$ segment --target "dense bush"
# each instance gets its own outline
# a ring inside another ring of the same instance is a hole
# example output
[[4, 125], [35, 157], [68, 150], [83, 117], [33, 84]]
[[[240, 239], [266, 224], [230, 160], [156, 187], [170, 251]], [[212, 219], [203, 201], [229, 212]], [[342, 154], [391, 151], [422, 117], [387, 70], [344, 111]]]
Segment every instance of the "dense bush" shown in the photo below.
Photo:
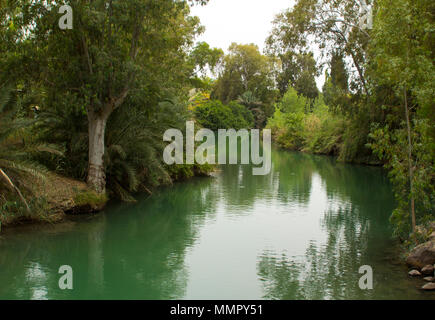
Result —
[[290, 88], [284, 96], [282, 100], [278, 103], [274, 116], [268, 120], [267, 128], [271, 129], [274, 140], [282, 147], [287, 149], [314, 153], [318, 154], [339, 155], [341, 151], [343, 142], [343, 138], [346, 128], [346, 122], [343, 117], [329, 112], [321, 97], [315, 102], [313, 112], [307, 112], [307, 106], [310, 106], [309, 100], [302, 96], [298, 95], [295, 89]]
[[222, 129], [228, 129], [230, 128], [238, 130], [244, 128], [249, 128], [253, 126], [253, 114], [245, 107], [235, 102], [228, 103], [230, 105], [225, 105], [218, 100], [212, 100], [196, 107], [194, 113], [195, 118], [202, 127], [215, 131]]
[[405, 129], [401, 128], [392, 128], [391, 123], [382, 127], [378, 124], [374, 124], [370, 135], [371, 141], [370, 146], [384, 163], [389, 172], [390, 179], [393, 183], [393, 187], [398, 204], [391, 217], [391, 221], [395, 228], [395, 234], [405, 240], [411, 232], [409, 204], [411, 198], [414, 198], [415, 203], [416, 223], [424, 225], [433, 220], [435, 216], [435, 168], [431, 151], [431, 146], [432, 142], [428, 132], [431, 126], [427, 120], [416, 120], [414, 123], [414, 131], [412, 136], [413, 146], [413, 188], [410, 190], [407, 153], [408, 151], [408, 137]]

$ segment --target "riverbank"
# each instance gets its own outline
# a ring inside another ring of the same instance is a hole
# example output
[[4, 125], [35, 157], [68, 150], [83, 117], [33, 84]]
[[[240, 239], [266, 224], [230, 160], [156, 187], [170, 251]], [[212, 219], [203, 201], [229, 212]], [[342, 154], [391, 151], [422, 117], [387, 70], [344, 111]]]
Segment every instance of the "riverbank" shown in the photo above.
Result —
[[409, 275], [411, 277], [422, 277], [427, 283], [422, 286], [422, 290], [435, 291], [435, 272], [434, 274], [435, 266], [435, 221], [430, 223], [425, 226], [418, 226], [415, 237], [419, 239], [420, 244], [411, 249], [406, 250], [406, 265], [410, 268]]
[[[49, 172], [45, 174], [43, 179], [37, 179], [33, 178], [29, 183], [32, 187], [27, 192], [27, 196], [30, 207], [30, 211], [24, 209], [24, 205], [20, 200], [7, 201], [8, 197], [0, 197], [0, 234], [2, 229], [10, 229], [14, 227], [29, 224], [52, 224], [65, 222], [69, 216], [92, 214], [102, 211], [111, 198], [107, 194], [99, 195], [89, 188], [85, 182], [62, 176], [53, 172]], [[172, 183], [179, 183], [189, 180], [194, 177], [205, 177], [212, 176], [219, 170], [218, 167], [209, 165], [200, 165], [191, 167], [190, 170], [188, 166], [180, 166], [170, 172]], [[151, 194], [153, 193], [148, 188], [144, 188], [144, 192]], [[135, 202], [135, 199], [131, 197], [129, 202]]]
[[97, 212], [102, 210], [109, 199], [106, 195], [100, 196], [87, 187], [86, 183], [59, 175], [50, 171], [44, 177], [44, 179], [35, 179], [32, 182], [32, 198], [29, 211], [20, 209], [21, 202], [17, 201], [2, 201], [2, 210], [0, 213], [0, 222], [1, 228], [11, 228], [18, 225], [29, 224], [56, 223], [63, 222], [68, 214], [88, 214]]

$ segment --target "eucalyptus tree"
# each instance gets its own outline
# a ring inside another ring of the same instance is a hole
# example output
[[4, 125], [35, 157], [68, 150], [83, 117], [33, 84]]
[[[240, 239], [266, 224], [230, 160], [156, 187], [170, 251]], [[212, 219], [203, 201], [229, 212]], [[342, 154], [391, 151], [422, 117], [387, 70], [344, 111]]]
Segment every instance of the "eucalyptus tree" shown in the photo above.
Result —
[[[285, 51], [287, 52], [278, 53], [278, 68], [275, 69], [277, 86], [282, 97], [288, 90], [290, 86], [296, 88], [299, 94], [301, 94], [308, 98], [313, 100], [317, 98], [319, 93], [316, 84], [316, 78], [319, 74], [319, 70], [316, 61], [312, 52], [297, 53], [293, 51]], [[274, 52], [269, 52], [269, 54], [274, 55]]]
[[294, 6], [280, 14], [276, 17], [271, 35], [267, 39], [268, 50], [279, 56], [285, 56], [286, 52], [302, 53], [311, 50], [313, 44], [317, 44], [323, 56], [329, 56], [340, 50], [343, 55], [351, 60], [357, 74], [354, 78], [355, 89], [368, 93], [368, 88], [364, 65], [366, 61], [366, 51], [368, 42], [370, 38], [370, 32], [361, 23], [363, 17], [367, 15], [364, 4], [367, 2], [363, 0], [298, 0]]
[[192, 51], [189, 56], [191, 62], [198, 70], [202, 75], [206, 74], [208, 70], [212, 73], [216, 72], [224, 56], [223, 50], [218, 48], [211, 48], [209, 44], [205, 42], [198, 42]]
[[[140, 0], [118, 1], [106, 0], [84, 1], [23, 1], [10, 1], [9, 23], [14, 23], [19, 46], [17, 51], [22, 54], [21, 64], [46, 91], [46, 105], [53, 104], [63, 96], [74, 95], [74, 102], [81, 107], [87, 118], [89, 137], [89, 157], [87, 181], [90, 187], [99, 193], [105, 192], [106, 179], [103, 158], [105, 151], [105, 130], [108, 119], [115, 110], [122, 107], [128, 107], [125, 100], [132, 95], [147, 95], [152, 87], [158, 86], [166, 87], [189, 76], [184, 66], [187, 57], [186, 48], [192, 45], [195, 34], [201, 31], [198, 18], [189, 16], [189, 7], [187, 1], [157, 0]], [[70, 5], [73, 13], [73, 28], [64, 30], [59, 29], [59, 7], [65, 4]], [[158, 83], [160, 74], [164, 75], [167, 83]], [[195, 1], [188, 2], [204, 4], [208, 1]]]
[[350, 91], [349, 86], [349, 78], [347, 68], [342, 54], [338, 52], [332, 54], [331, 59], [329, 64], [330, 72], [326, 72], [325, 83], [322, 90], [324, 96], [324, 100], [331, 110], [345, 114], [353, 110], [349, 110], [349, 105], [351, 104], [349, 95]]

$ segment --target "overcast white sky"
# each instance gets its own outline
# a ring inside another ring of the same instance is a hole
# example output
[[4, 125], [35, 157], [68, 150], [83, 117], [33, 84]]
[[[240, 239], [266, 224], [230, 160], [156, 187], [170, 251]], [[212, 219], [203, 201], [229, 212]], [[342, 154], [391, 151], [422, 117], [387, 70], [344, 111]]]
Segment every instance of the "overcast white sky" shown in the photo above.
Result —
[[206, 6], [194, 6], [191, 11], [193, 15], [200, 17], [202, 25], [206, 26], [206, 32], [197, 40], [207, 42], [212, 47], [218, 47], [226, 51], [232, 42], [235, 42], [244, 44], [253, 43], [258, 45], [261, 51], [263, 51], [265, 40], [270, 33], [275, 15], [294, 5], [294, 0], [210, 0]]

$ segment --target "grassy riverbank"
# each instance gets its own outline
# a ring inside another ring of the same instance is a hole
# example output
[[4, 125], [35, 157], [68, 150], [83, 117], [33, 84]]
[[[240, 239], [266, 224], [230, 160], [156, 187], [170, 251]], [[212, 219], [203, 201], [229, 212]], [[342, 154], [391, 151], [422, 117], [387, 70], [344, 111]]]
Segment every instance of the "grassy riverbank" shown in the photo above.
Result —
[[90, 213], [102, 210], [109, 198], [105, 195], [98, 195], [88, 187], [85, 183], [50, 172], [45, 175], [43, 179], [32, 179], [31, 188], [23, 192], [24, 196], [28, 199], [27, 203], [30, 209], [16, 196], [12, 192], [8, 191], [0, 197], [0, 223], [3, 228], [22, 224], [35, 223], [55, 223], [63, 221], [68, 213]]
[[[103, 194], [98, 194], [88, 186], [85, 182], [60, 175], [54, 172], [48, 171], [41, 178], [27, 177], [28, 180], [22, 193], [26, 203], [16, 195], [14, 191], [4, 189], [4, 191], [0, 196], [0, 233], [2, 228], [6, 228], [24, 224], [32, 224], [57, 223], [65, 221], [68, 215], [92, 214], [101, 211], [105, 206], [108, 201], [112, 198], [116, 199], [117, 195], [109, 191]], [[207, 165], [200, 166], [176, 166], [170, 170], [171, 182], [164, 185], [187, 180], [197, 176], [209, 176], [216, 167]], [[146, 188], [141, 191], [152, 195], [153, 190]], [[130, 202], [136, 201], [131, 196]]]

